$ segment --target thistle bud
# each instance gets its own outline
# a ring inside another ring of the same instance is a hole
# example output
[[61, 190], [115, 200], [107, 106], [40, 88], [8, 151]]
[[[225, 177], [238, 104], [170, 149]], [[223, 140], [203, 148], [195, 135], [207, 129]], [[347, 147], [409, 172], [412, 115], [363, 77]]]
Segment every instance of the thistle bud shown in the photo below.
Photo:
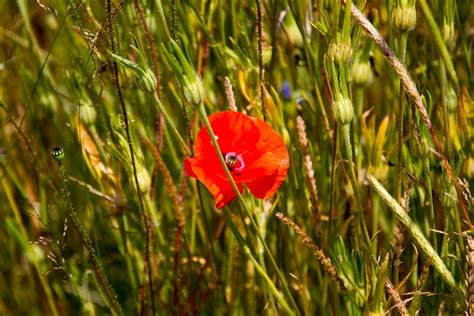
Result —
[[338, 123], [342, 125], [345, 125], [349, 124], [352, 120], [354, 111], [352, 101], [348, 98], [341, 96], [339, 99], [334, 102], [334, 107], [335, 117]]
[[331, 60], [340, 61], [347, 63], [349, 62], [352, 55], [351, 41], [344, 41], [339, 38], [336, 39], [336, 40], [331, 43], [328, 49], [328, 55]]
[[403, 32], [407, 32], [413, 30], [416, 24], [416, 9], [414, 5], [402, 5], [394, 8], [392, 12], [392, 20], [394, 25], [399, 31]]
[[351, 77], [352, 75], [352, 81], [358, 86], [364, 86], [368, 84], [372, 81], [373, 76], [371, 66], [369, 62], [365, 61], [365, 62], [358, 61], [353, 64]]

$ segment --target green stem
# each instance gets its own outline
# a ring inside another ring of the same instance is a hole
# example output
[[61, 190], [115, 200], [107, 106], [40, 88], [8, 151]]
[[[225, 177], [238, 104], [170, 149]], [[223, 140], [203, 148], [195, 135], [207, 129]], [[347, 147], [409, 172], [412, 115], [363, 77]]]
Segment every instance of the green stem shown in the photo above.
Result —
[[[14, 195], [9, 186], [6, 178], [2, 178], [0, 181], [3, 187], [6, 197], [9, 201], [14, 215], [15, 220], [18, 224], [20, 231], [25, 242], [22, 244], [26, 247], [27, 242], [29, 239], [27, 231], [25, 226], [19, 209], [16, 205]], [[60, 315], [57, 310], [52, 291], [51, 292], [51, 287], [48, 283], [44, 273], [41, 270], [38, 260], [32, 260], [34, 267], [42, 287], [43, 287], [52, 315], [56, 316]], [[28, 244], [28, 246], [32, 246]]]
[[162, 113], [166, 121], [167, 121], [168, 125], [170, 125], [173, 132], [177, 138], [183, 150], [186, 154], [191, 154], [191, 153], [186, 143], [179, 132], [168, 114], [160, 100], [156, 91], [153, 95], [155, 103], [155, 107], [156, 106], [158, 111]]
[[427, 0], [417, 0], [425, 17], [429, 28], [433, 36], [433, 39], [437, 47], [446, 66], [448, 74], [458, 91], [459, 89], [459, 83], [454, 66], [453, 64], [448, 50], [443, 39], [434, 17], [426, 1]]
[[358, 212], [357, 216], [359, 219], [360, 228], [365, 238], [365, 242], [369, 245], [370, 243], [370, 239], [368, 231], [366, 226], [363, 220], [363, 208], [361, 202], [360, 194], [356, 174], [354, 168], [354, 163], [352, 153], [352, 148], [350, 138], [350, 124], [342, 125], [342, 132], [344, 140], [344, 143], [348, 160], [349, 172], [354, 194], [356, 198], [357, 207], [359, 212]]
[[66, 173], [64, 166], [60, 165], [60, 174], [62, 185], [62, 193], [67, 203], [68, 215], [77, 231], [83, 244], [88, 251], [89, 259], [100, 285], [101, 285], [111, 309], [116, 315], [123, 315], [122, 307], [118, 301], [115, 293], [104, 272], [102, 264], [97, 254], [93, 243], [85, 229], [79, 220], [70, 196], [71, 194], [68, 187]]
[[448, 96], [448, 84], [446, 76], [446, 68], [444, 63], [440, 63], [440, 77], [441, 93], [443, 109], [443, 114], [446, 134], [445, 138], [448, 155], [449, 160], [452, 156], [452, 144], [450, 134], [449, 108], [447, 100]]
[[415, 242], [430, 260], [432, 265], [457, 298], [461, 305], [465, 305], [465, 287], [461, 284], [457, 284], [452, 275], [441, 258], [436, 252], [423, 234], [419, 226], [412, 222], [409, 216], [397, 202], [373, 176], [369, 174], [367, 178], [372, 187], [382, 198], [389, 207], [396, 215], [409, 231]]
[[296, 314], [294, 312], [288, 305], [268, 275], [259, 263], [254, 257], [250, 249], [246, 244], [243, 237], [242, 237], [230, 216], [227, 210], [224, 207], [222, 210], [226, 220], [226, 222], [234, 235], [240, 246], [243, 251], [252, 262], [259, 273], [268, 285], [271, 291], [288, 314], [292, 315]]
[[346, 5], [344, 10], [343, 25], [342, 32], [344, 41], [350, 41], [350, 36], [351, 32], [350, 28], [351, 16], [351, 12], [352, 0], [347, 0]]
[[[255, 221], [252, 215], [243, 202], [243, 198], [225, 162], [223, 157], [211, 126], [203, 103], [202, 102], [199, 106], [200, 115], [209, 134], [213, 145], [215, 149], [221, 164], [231, 185], [235, 192], [242, 207], [245, 211], [257, 236], [262, 243], [279, 278], [282, 283], [285, 293], [290, 300], [296, 313], [300, 315], [298, 308], [289, 290], [286, 280], [278, 267], [274, 258], [264, 239], [259, 230], [258, 226]], [[269, 280], [268, 275], [265, 279], [265, 280]]]
[[[398, 105], [398, 139], [397, 172], [397, 186], [396, 197], [398, 202], [402, 201], [401, 200], [402, 190], [403, 168], [403, 128], [404, 98], [404, 94], [403, 85], [400, 80], [399, 96]], [[406, 55], [406, 49], [408, 33], [403, 31], [400, 36], [399, 48], [400, 50], [400, 60], [405, 63]]]

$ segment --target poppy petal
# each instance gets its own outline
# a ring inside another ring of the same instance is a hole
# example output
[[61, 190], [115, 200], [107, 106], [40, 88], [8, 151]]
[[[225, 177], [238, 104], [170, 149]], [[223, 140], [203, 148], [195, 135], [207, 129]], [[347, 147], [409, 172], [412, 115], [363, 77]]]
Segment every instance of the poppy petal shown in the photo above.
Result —
[[286, 177], [289, 164], [289, 160], [282, 160], [280, 167], [273, 173], [275, 174], [259, 177], [252, 181], [245, 183], [252, 194], [256, 197], [262, 199], [267, 199], [273, 196], [276, 192]]
[[280, 167], [281, 159], [272, 153], [270, 152], [265, 152], [256, 158], [247, 166], [248, 161], [250, 161], [253, 159], [248, 159], [248, 156], [244, 158], [246, 163], [245, 170], [241, 174], [237, 173], [234, 173], [236, 179], [240, 182], [244, 182], [251, 181], [254, 179], [265, 176], [270, 176], [274, 174]]
[[[210, 172], [202, 167], [199, 160], [195, 158], [190, 158], [185, 160], [185, 171], [189, 176], [197, 178], [200, 182], [204, 184], [209, 191], [213, 196], [216, 203], [216, 208], [221, 208], [231, 202], [237, 196], [230, 182], [226, 179], [221, 178], [214, 172]], [[243, 188], [242, 184], [237, 183], [237, 187], [242, 194]]]
[[274, 130], [271, 126], [261, 119], [252, 117], [252, 119], [256, 125], [259, 130], [260, 134], [259, 140], [257, 146], [265, 151], [272, 152], [277, 156], [282, 159], [288, 159], [288, 151], [281, 136]]
[[256, 148], [245, 157], [246, 160], [249, 164], [244, 175], [239, 179], [246, 183], [252, 193], [258, 198], [267, 198], [273, 195], [286, 177], [287, 171], [289, 167], [289, 156], [288, 151], [281, 136], [268, 124], [264, 121], [258, 118], [252, 118], [258, 128], [260, 133], [259, 140], [256, 145]]
[[[259, 131], [254, 121], [243, 113], [231, 111], [225, 111], [213, 114], [209, 118], [210, 123], [213, 131], [216, 136], [219, 147], [222, 152], [234, 151], [237, 149], [241, 152], [245, 151], [253, 147], [259, 138]], [[203, 125], [197, 136], [195, 143], [195, 152], [197, 158], [207, 159], [211, 156], [217, 157], [209, 135], [204, 125]]]

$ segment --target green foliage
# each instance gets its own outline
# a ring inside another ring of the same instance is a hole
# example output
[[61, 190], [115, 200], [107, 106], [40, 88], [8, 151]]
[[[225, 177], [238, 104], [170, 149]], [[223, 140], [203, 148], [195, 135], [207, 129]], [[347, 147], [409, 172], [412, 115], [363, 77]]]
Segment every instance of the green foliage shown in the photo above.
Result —
[[[470, 1], [448, 0], [346, 1], [359, 8], [378, 30], [412, 78], [403, 78], [375, 43], [341, 1], [242, 1], [232, 0], [148, 1], [0, 0], [0, 250], [0, 315], [149, 314], [221, 314], [244, 315], [265, 314], [348, 315], [417, 312], [424, 315], [474, 313], [473, 263], [464, 259], [474, 251], [466, 249], [472, 215], [471, 186], [474, 182], [473, 128], [474, 110], [470, 95], [474, 88], [471, 51], [474, 8]], [[219, 211], [207, 189], [184, 173], [184, 159], [193, 155], [193, 140], [208, 114], [233, 108], [267, 121], [283, 138], [290, 154], [290, 168], [286, 180], [273, 198], [264, 202], [246, 193]], [[261, 6], [262, 20], [257, 22], [257, 5]], [[410, 79], [418, 96], [406, 88]]]

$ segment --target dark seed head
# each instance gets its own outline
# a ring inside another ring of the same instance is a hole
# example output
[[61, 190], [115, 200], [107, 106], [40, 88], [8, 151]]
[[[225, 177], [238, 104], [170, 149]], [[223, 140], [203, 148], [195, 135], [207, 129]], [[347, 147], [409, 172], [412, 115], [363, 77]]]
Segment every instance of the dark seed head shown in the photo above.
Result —
[[60, 146], [55, 146], [51, 151], [51, 155], [53, 158], [54, 159], [59, 162], [60, 160], [61, 162], [64, 157], [64, 149]]

